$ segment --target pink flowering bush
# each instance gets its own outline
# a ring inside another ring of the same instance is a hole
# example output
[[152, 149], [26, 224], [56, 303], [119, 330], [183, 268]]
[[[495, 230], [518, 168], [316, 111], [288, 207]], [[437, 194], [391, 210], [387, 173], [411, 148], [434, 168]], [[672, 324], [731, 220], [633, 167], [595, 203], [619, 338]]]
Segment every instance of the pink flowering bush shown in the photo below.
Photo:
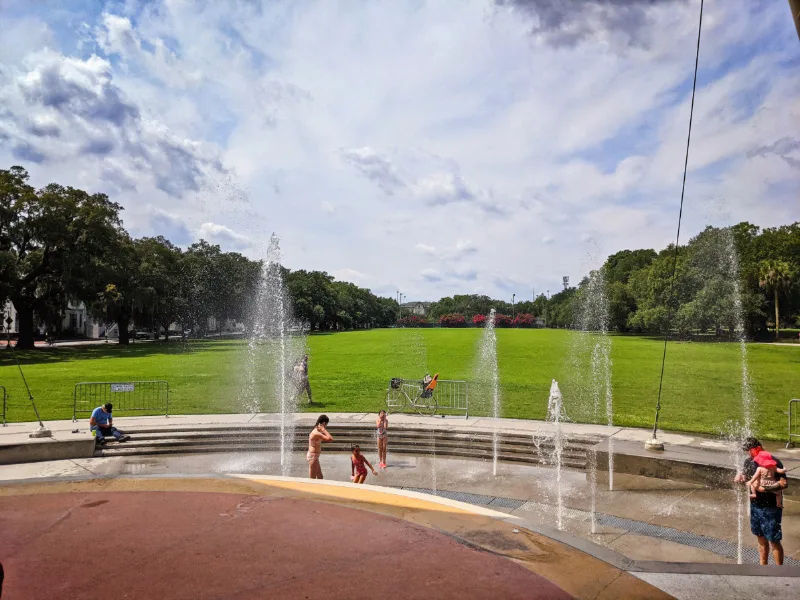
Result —
[[532, 315], [527, 313], [523, 313], [518, 315], [513, 319], [512, 323], [514, 327], [525, 328], [529, 328], [534, 326], [535, 322], [535, 317]]
[[473, 317], [472, 321], [475, 326], [480, 327], [484, 327], [486, 322], [486, 316], [481, 314], [475, 314]]
[[495, 316], [495, 327], [500, 328], [506, 328], [512, 326], [512, 318], [508, 315], [501, 314], [497, 313]]
[[404, 317], [397, 320], [397, 327], [424, 327], [428, 326], [429, 322], [425, 318], [418, 315], [411, 315]]
[[454, 314], [450, 314], [444, 315], [440, 317], [439, 322], [442, 327], [466, 327], [466, 320], [464, 316], [455, 312]]

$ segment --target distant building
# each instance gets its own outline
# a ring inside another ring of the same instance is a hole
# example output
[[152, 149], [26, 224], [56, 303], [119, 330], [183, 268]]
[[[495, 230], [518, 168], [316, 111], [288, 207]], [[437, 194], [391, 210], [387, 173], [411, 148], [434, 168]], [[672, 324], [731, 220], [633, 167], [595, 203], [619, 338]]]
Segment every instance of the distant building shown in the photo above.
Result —
[[412, 314], [419, 316], [426, 316], [429, 310], [432, 303], [430, 302], [420, 302], [417, 301], [413, 302], [407, 302], [400, 305], [404, 312], [408, 311]]
[[[105, 331], [105, 326], [101, 323], [92, 318], [83, 302], [68, 302], [67, 307], [65, 309], [61, 324], [61, 332], [71, 332], [75, 335], [91, 338], [97, 338], [101, 337]], [[11, 301], [7, 300], [5, 304], [4, 310], [2, 318], [5, 319], [7, 314], [11, 321], [9, 327], [10, 331], [15, 334], [19, 334], [19, 324], [15, 307]], [[45, 334], [45, 327], [35, 321], [35, 330], [41, 334]], [[5, 322], [1, 325], [6, 326]]]

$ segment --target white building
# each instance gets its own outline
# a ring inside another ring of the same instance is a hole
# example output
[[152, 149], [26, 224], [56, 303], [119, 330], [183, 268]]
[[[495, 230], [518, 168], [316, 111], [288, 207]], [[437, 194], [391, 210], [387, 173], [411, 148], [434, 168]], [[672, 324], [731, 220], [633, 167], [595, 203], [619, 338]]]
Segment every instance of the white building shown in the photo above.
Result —
[[403, 314], [408, 314], [408, 312], [415, 315], [422, 316], [426, 316], [429, 309], [432, 303], [430, 302], [425, 302], [415, 301], [413, 302], [407, 302], [400, 305], [402, 310], [403, 310]]
[[[89, 314], [85, 305], [83, 302], [68, 302], [61, 324], [61, 331], [64, 332], [70, 331], [79, 336], [84, 336], [90, 338], [101, 338], [105, 331], [105, 325], [97, 321]], [[17, 313], [12, 302], [8, 299], [5, 304], [3, 316], [3, 327], [9, 326], [11, 333], [19, 333], [19, 323], [17, 317]], [[44, 334], [45, 330], [44, 326], [36, 324], [36, 326], [40, 334]], [[12, 319], [10, 325], [4, 321], [8, 318]], [[4, 334], [7, 331], [3, 329]]]

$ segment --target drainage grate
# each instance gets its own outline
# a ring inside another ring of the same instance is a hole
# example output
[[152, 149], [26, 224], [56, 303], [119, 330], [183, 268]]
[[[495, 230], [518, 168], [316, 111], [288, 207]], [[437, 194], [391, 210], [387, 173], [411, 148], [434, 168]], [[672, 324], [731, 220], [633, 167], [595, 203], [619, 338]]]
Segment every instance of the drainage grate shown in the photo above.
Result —
[[494, 497], [487, 506], [494, 507], [498, 507], [516, 509], [521, 508], [525, 503], [524, 501], [515, 499], [499, 497]]
[[[635, 520], [597, 512], [597, 524], [616, 528], [648, 537], [664, 540], [708, 551], [718, 555], [733, 559], [737, 559], [737, 545], [724, 540]], [[398, 489], [434, 495], [479, 506], [502, 507], [542, 513], [555, 516], [557, 512], [557, 507], [544, 503], [462, 492], [411, 487], [398, 487]], [[563, 516], [572, 520], [587, 521], [591, 519], [591, 513], [588, 511], [564, 507]], [[743, 552], [743, 563], [758, 563], [759, 555], [757, 549], [744, 547]], [[783, 560], [786, 566], [800, 566], [800, 560], [787, 557]]]
[[[496, 497], [465, 492], [452, 491], [446, 490], [434, 490], [425, 488], [401, 487], [399, 489], [432, 495], [479, 506], [488, 506]], [[514, 502], [514, 500], [508, 499]]]

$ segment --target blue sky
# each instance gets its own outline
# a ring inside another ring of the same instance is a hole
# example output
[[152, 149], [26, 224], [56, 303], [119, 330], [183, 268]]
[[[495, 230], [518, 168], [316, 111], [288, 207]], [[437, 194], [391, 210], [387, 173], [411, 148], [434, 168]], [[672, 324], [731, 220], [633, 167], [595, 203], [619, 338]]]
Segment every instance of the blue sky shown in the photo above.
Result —
[[[323, 270], [392, 297], [397, 289], [413, 300], [475, 292], [501, 297], [558, 289], [563, 274], [576, 281], [609, 253], [625, 248], [664, 247], [675, 235], [700, 0], [459, 0], [367, 2], [353, 0], [192, 2], [188, 0], [41, 2], [0, 0], [0, 166], [25, 165], [37, 185], [55, 181], [107, 193], [124, 206], [124, 223], [136, 235], [165, 235], [181, 245], [203, 238], [257, 258], [265, 251], [271, 231], [280, 234], [287, 267]], [[785, 1], [710, 0], [706, 1], [684, 230], [689, 237], [709, 223], [718, 225], [747, 220], [765, 227], [800, 220], [800, 68], [800, 45]]]

